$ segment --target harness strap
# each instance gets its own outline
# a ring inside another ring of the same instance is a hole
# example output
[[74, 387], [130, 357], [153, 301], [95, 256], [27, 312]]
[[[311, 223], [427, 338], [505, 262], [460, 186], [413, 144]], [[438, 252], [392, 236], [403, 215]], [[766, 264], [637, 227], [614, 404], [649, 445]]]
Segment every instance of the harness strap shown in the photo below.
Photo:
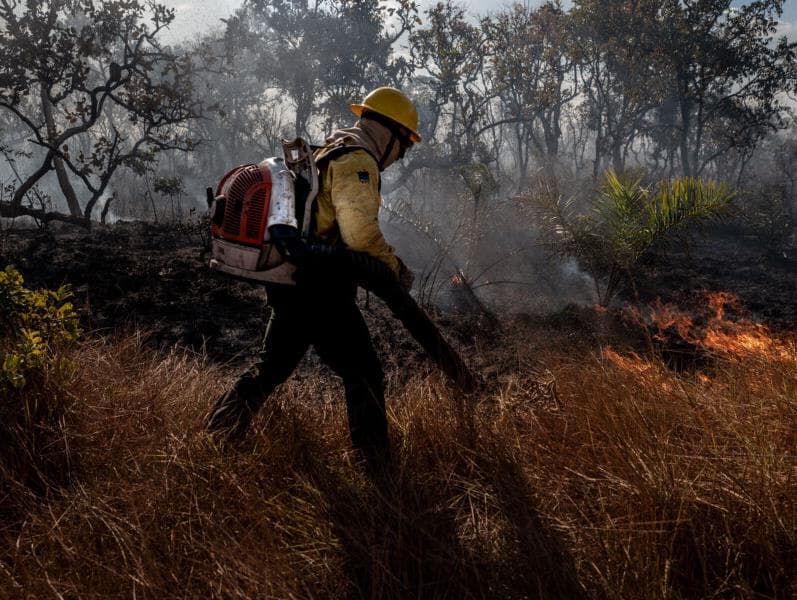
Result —
[[318, 152], [315, 158], [316, 165], [320, 168], [321, 165], [338, 158], [353, 151], [362, 150], [366, 152], [376, 160], [376, 157], [366, 147], [359, 145], [353, 145], [335, 144], [337, 145], [325, 146], [310, 146], [314, 153]]

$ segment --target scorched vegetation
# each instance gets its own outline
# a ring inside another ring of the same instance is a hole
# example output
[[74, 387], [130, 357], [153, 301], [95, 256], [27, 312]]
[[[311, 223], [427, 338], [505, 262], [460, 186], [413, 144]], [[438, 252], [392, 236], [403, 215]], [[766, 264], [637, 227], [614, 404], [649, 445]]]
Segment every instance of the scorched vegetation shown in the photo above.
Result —
[[[175, 349], [164, 355], [144, 346], [142, 333], [86, 338], [76, 347], [61, 347], [59, 356], [74, 365], [73, 376], [29, 378], [40, 402], [58, 406], [58, 417], [27, 424], [59, 442], [54, 448], [38, 448], [26, 457], [37, 469], [57, 453], [69, 472], [43, 486], [18, 477], [3, 458], [0, 587], [8, 597], [343, 597], [613, 598], [734, 597], [788, 598], [794, 595], [797, 518], [794, 450], [797, 445], [797, 356], [794, 339], [726, 316], [727, 298], [719, 297], [710, 316], [680, 314], [674, 307], [653, 307], [632, 316], [649, 331], [652, 352], [591, 343], [542, 320], [507, 323], [500, 348], [483, 343], [478, 361], [491, 380], [484, 392], [465, 398], [423, 368], [410, 375], [394, 364], [389, 371], [388, 401], [396, 466], [383, 480], [370, 481], [353, 462], [337, 386], [323, 371], [313, 370], [289, 381], [266, 408], [246, 445], [233, 450], [216, 447], [199, 428], [201, 417], [230, 374], [196, 353]], [[655, 350], [673, 329], [681, 330], [697, 356], [690, 369], [672, 371]], [[5, 383], [4, 403], [17, 401]], [[588, 317], [607, 326], [606, 312]], [[3, 344], [14, 343], [7, 328]]]

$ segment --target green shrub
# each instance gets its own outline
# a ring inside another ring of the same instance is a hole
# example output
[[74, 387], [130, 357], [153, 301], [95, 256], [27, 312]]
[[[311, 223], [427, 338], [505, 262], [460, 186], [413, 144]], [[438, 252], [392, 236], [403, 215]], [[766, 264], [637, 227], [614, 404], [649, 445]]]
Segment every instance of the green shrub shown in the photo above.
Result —
[[735, 194], [723, 184], [686, 177], [662, 181], [654, 185], [646, 185], [643, 171], [633, 171], [619, 174], [609, 170], [603, 174], [598, 189], [589, 197], [587, 210], [579, 210], [576, 197], [563, 198], [555, 185], [543, 180], [526, 199], [539, 213], [544, 241], [554, 254], [575, 258], [592, 279], [600, 305], [608, 305], [623, 285], [633, 285], [633, 275], [642, 258], [655, 244], [663, 242], [689, 225], [717, 218], [727, 211]]
[[0, 385], [5, 393], [8, 387], [19, 389], [25, 388], [29, 377], [47, 378], [64, 372], [69, 366], [59, 354], [59, 349], [76, 341], [80, 334], [77, 317], [71, 301], [72, 293], [68, 286], [62, 286], [56, 290], [31, 290], [24, 288], [22, 276], [12, 265], [0, 273], [0, 334], [3, 338], [4, 354], [0, 376]]
[[76, 373], [70, 357], [70, 351], [80, 336], [77, 315], [71, 302], [72, 294], [67, 285], [54, 290], [30, 290], [24, 287], [23, 276], [10, 265], [0, 272], [0, 444], [4, 450], [0, 454], [0, 487], [7, 488], [17, 485], [43, 492], [56, 479], [68, 477], [68, 454], [62, 434], [70, 395], [64, 392]]

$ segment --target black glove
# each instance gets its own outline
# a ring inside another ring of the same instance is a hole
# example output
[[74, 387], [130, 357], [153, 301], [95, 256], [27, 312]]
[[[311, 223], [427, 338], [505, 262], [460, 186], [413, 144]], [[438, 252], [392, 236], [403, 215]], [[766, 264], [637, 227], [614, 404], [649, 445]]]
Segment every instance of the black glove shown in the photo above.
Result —
[[286, 260], [294, 264], [299, 265], [309, 252], [306, 244], [300, 237], [296, 228], [286, 225], [274, 225], [269, 228], [271, 239], [282, 257]]
[[410, 291], [414, 282], [415, 277], [413, 272], [406, 266], [402, 260], [397, 257], [399, 265], [399, 271], [398, 276], [399, 282], [402, 288], [406, 291]]

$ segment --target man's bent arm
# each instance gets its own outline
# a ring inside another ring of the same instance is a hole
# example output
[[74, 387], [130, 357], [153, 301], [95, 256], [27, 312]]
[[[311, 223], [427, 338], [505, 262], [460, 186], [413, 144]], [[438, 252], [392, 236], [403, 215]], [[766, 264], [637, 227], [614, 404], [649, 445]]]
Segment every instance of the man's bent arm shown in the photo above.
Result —
[[354, 152], [330, 163], [328, 176], [331, 183], [331, 196], [342, 241], [352, 250], [366, 253], [383, 261], [398, 275], [400, 270], [399, 261], [393, 249], [386, 241], [378, 223], [378, 215], [381, 204], [381, 197], [379, 191], [379, 173], [376, 165], [372, 158], [363, 152]]

